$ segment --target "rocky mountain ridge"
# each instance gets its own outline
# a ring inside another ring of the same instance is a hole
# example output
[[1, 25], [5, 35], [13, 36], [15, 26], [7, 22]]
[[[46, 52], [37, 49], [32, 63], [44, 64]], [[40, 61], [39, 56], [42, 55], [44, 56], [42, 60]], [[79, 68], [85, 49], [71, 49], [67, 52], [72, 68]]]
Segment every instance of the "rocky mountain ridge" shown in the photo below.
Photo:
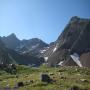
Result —
[[6, 46], [3, 42], [1, 37], [0, 40], [0, 66], [2, 64], [6, 65], [7, 64], [20, 64], [24, 65], [37, 66], [41, 65], [44, 61], [44, 59], [33, 55], [24, 54], [20, 54], [14, 50], [6, 47]]
[[[82, 65], [83, 66], [90, 67], [90, 60], [86, 60], [90, 57], [88, 54], [87, 57], [88, 56], [85, 60], [84, 55], [86, 56], [86, 54], [83, 53], [85, 53], [90, 54], [86, 52], [90, 52], [90, 19], [83, 19], [76, 16], [74, 18], [73, 16], [67, 25], [64, 30], [55, 42], [53, 46], [52, 44], [49, 49], [44, 53], [44, 57], [47, 59], [47, 63], [51, 66], [58, 66], [56, 65], [65, 66], [71, 66], [75, 65], [73, 66], [80, 65], [81, 67], [80, 62]], [[84, 59], [82, 63], [82, 61], [81, 56], [82, 58], [82, 54]], [[72, 58], [71, 56], [72, 54]]]
[[[73, 66], [86, 67], [90, 67], [90, 59], [89, 61], [90, 55], [90, 19], [86, 19], [80, 18], [76, 16], [74, 17], [72, 17], [61, 34], [56, 41], [50, 44], [48, 44], [37, 38], [35, 38], [27, 40], [19, 40], [14, 33], [6, 37], [1, 37], [1, 39], [4, 44], [8, 50], [9, 51], [10, 49], [11, 54], [16, 60], [18, 62], [19, 59], [20, 61], [21, 65], [22, 64], [26, 63], [27, 64], [29, 60], [30, 60], [29, 64], [33, 62], [35, 63], [36, 64], [35, 62], [38, 62], [39, 60], [39, 64], [43, 63], [43, 57], [45, 61], [49, 66]], [[20, 58], [18, 59], [16, 59], [16, 57]], [[22, 61], [20, 60], [21, 58], [22, 60]], [[35, 61], [32, 60], [36, 59], [35, 60]], [[22, 56], [23, 58], [20, 57]], [[13, 52], [14, 50], [14, 54]]]
[[12, 34], [6, 37], [4, 37], [6, 36], [2, 37], [2, 40], [6, 47], [10, 49], [14, 50], [21, 54], [25, 54], [28, 53], [29, 55], [29, 53], [33, 55], [37, 55], [38, 56], [41, 52], [41, 51], [49, 46], [48, 44], [37, 38], [33, 38], [28, 40], [24, 39], [25, 40], [19, 40], [13, 32]]

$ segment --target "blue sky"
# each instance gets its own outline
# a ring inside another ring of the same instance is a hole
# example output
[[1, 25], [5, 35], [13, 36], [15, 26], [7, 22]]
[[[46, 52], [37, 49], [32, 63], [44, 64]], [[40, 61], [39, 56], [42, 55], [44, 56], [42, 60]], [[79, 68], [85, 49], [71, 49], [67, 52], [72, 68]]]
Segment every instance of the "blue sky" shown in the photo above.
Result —
[[90, 18], [90, 0], [0, 0], [0, 36], [6, 36], [12, 33], [15, 33], [19, 39], [24, 39], [36, 38], [36, 37], [41, 39], [48, 43], [49, 43], [56, 40], [68, 22], [72, 16], [78, 16], [84, 18]]

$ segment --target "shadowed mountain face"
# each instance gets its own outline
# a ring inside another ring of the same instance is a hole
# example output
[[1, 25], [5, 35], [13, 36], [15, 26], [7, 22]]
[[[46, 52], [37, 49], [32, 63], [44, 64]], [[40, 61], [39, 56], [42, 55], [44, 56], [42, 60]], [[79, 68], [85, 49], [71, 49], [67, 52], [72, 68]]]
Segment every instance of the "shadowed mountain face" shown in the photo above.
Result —
[[32, 55], [38, 56], [42, 53], [40, 52], [47, 47], [48, 47], [48, 44], [47, 44], [41, 40], [37, 38], [32, 38], [34, 39], [26, 40], [22, 40], [20, 46], [15, 49], [21, 53], [25, 54], [26, 53]]
[[[21, 55], [17, 52], [13, 50], [6, 47], [4, 46], [6, 46], [2, 41], [0, 37], [0, 64], [3, 64], [1, 63], [6, 64], [13, 64], [11, 63], [16, 64], [17, 63], [18, 64], [29, 65], [38, 66], [44, 62], [44, 59], [42, 58], [37, 57], [33, 55], [29, 55], [27, 54]], [[14, 38], [14, 40], [15, 40], [15, 39]], [[12, 40], [11, 39], [11, 41], [12, 41]]]
[[12, 34], [6, 37], [4, 37], [6, 36], [2, 37], [3, 44], [4, 43], [7, 48], [14, 49], [20, 44], [20, 40], [16, 37], [16, 35], [12, 33]]
[[41, 50], [42, 50], [46, 47], [48, 47], [48, 44], [47, 44], [41, 40], [37, 38], [35, 38], [27, 40], [19, 40], [16, 36], [15, 34], [12, 34], [6, 37], [2, 37], [2, 40], [7, 48], [14, 50], [21, 54], [25, 54], [28, 53], [29, 54], [30, 52], [30, 56], [32, 54], [33, 55], [37, 55], [38, 56], [39, 55]]
[[[77, 65], [74, 59], [74, 62], [70, 56], [71, 55], [75, 53], [76, 53], [80, 56], [87, 51], [89, 52], [90, 48], [90, 20], [88, 19], [82, 19], [75, 16], [76, 17], [72, 17], [70, 21], [64, 30], [56, 41], [54, 45], [49, 48], [48, 51], [46, 51], [44, 56], [47, 57], [48, 57], [48, 64], [52, 66], [54, 66], [61, 62], [61, 61], [63, 62], [62, 65]], [[90, 66], [90, 64], [89, 60], [84, 59], [84, 60], [80, 60], [82, 64], [83, 66], [87, 66], [86, 62], [85, 61], [89, 62], [89, 65], [88, 66]], [[86, 56], [88, 55], [84, 55], [82, 57]], [[50, 55], [48, 54], [46, 53], [50, 53]], [[83, 64], [82, 61], [84, 62]]]
[[13, 60], [8, 52], [7, 48], [5, 46], [1, 40], [1, 37], [0, 40], [0, 65], [2, 63], [6, 63], [4, 64], [8, 63], [6, 64], [13, 63]]
[[84, 51], [82, 50], [85, 50], [89, 48], [90, 47], [89, 43], [90, 45], [90, 38], [89, 40], [90, 34], [90, 20], [85, 19], [81, 19], [77, 17], [73, 17], [70, 21], [69, 23], [66, 27], [62, 33], [59, 37], [57, 41], [59, 43], [59, 47], [63, 49], [63, 48], [66, 49], [70, 49], [71, 52], [76, 52], [80, 54], [82, 52]]

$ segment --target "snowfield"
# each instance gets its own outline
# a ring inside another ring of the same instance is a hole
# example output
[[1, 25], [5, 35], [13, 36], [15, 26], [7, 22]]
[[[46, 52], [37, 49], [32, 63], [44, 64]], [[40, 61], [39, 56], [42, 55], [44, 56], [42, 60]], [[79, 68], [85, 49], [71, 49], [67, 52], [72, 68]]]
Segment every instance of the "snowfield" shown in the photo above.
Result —
[[79, 59], [79, 55], [76, 53], [75, 53], [71, 55], [70, 56], [76, 64], [80, 67], [82, 67], [82, 65]]

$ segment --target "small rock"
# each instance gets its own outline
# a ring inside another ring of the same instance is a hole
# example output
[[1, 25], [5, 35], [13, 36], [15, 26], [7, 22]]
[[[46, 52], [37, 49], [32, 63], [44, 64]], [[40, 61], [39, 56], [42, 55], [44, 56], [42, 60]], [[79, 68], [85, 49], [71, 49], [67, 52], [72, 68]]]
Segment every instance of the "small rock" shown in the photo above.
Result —
[[66, 79], [66, 77], [61, 76], [60, 78], [62, 79]]
[[23, 87], [24, 85], [24, 83], [22, 82], [18, 82], [17, 85], [19, 87]]
[[16, 75], [16, 79], [17, 78], [20, 76]]
[[51, 76], [55, 74], [53, 73], [48, 74]]
[[30, 79], [30, 83], [33, 83], [35, 81], [31, 80]]
[[84, 82], [88, 82], [88, 80], [84, 79], [80, 79], [80, 81]]
[[77, 86], [72, 86], [72, 87], [67, 90], [82, 90]]
[[42, 74], [41, 77], [41, 81], [44, 82], [51, 83], [52, 81], [52, 80], [49, 76], [48, 74]]

